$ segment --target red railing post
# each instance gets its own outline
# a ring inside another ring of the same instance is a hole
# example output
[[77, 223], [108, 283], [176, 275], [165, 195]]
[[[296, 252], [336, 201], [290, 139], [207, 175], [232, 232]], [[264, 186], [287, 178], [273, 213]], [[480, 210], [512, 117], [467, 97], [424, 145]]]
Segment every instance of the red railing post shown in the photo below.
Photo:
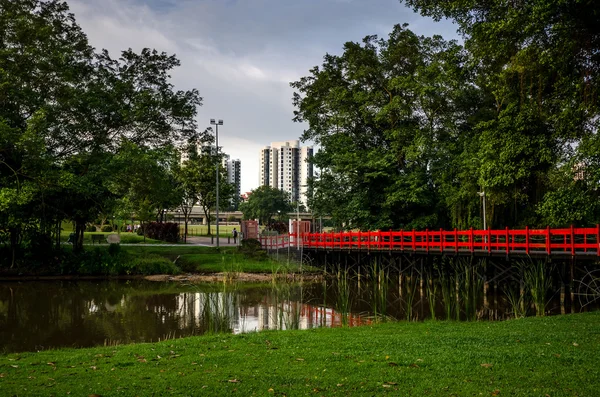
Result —
[[443, 230], [444, 229], [440, 228], [440, 252], [443, 252], [444, 241]]
[[412, 250], [415, 251], [416, 251], [416, 234], [414, 229], [412, 229]]
[[368, 230], [367, 243], [367, 247], [368, 251], [370, 251], [371, 245], [371, 232], [372, 231]]
[[487, 232], [487, 243], [488, 253], [491, 253], [491, 247], [492, 243], [491, 238], [491, 228], [488, 227]]
[[600, 224], [597, 224], [596, 229], [596, 244], [597, 254], [600, 258]]
[[525, 241], [526, 254], [529, 254], [529, 228], [527, 225], [525, 229], [526, 235], [526, 243]]
[[571, 253], [573, 257], [575, 254], [575, 246], [574, 237], [575, 239], [574, 232], [574, 227], [572, 224], [570, 227], [570, 233]]
[[390, 251], [392, 250], [393, 246], [393, 234], [392, 229], [389, 229], [389, 247]]
[[474, 231], [472, 226], [470, 229], [469, 240], [470, 248], [470, 252], [473, 253], [474, 251]]
[[404, 251], [404, 231], [405, 230], [401, 229], [400, 234], [400, 245], [401, 251]]
[[458, 233], [457, 228], [454, 228], [454, 235], [455, 249], [455, 253], [458, 253], [459, 246], [458, 241]]
[[361, 247], [361, 232], [359, 229], [358, 234], [358, 248], [360, 251]]
[[548, 255], [550, 256], [551, 254], [551, 237], [550, 228], [547, 224], [546, 233], [546, 250]]
[[509, 228], [507, 227], [505, 228], [506, 232], [506, 236], [505, 240], [506, 244], [506, 255], [508, 256], [510, 252], [511, 249], [510, 244], [510, 237]]
[[426, 227], [425, 234], [425, 242], [426, 252], [429, 252], [429, 232], [427, 228]]

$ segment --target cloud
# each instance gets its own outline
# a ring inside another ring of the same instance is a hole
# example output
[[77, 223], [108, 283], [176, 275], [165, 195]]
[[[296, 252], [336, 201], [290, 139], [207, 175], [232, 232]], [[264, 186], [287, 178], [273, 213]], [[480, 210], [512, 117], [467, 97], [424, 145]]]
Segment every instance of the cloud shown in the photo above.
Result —
[[250, 190], [258, 185], [258, 150], [274, 141], [298, 139], [306, 126], [293, 122], [292, 90], [288, 83], [308, 74], [310, 68], [321, 63], [325, 53], [341, 53], [345, 41], [360, 41], [365, 35], [376, 34], [387, 37], [394, 24], [408, 22], [417, 34], [443, 33], [444, 37], [457, 37], [454, 27], [448, 23], [434, 24], [431, 20], [422, 18], [395, 0], [123, 0], [69, 0], [69, 5], [93, 46], [108, 49], [114, 56], [124, 49], [131, 48], [138, 51], [145, 47], [176, 54], [183, 65], [171, 73], [176, 89], [197, 88], [205, 100], [199, 110], [198, 122], [201, 129], [207, 128], [210, 118], [222, 118], [225, 123], [220, 131], [220, 140], [226, 153], [242, 160], [242, 191]]

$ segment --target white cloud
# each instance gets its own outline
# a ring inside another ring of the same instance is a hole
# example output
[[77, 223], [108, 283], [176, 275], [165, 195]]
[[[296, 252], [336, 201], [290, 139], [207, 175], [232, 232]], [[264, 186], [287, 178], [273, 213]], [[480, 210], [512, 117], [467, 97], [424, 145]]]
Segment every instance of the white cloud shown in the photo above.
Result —
[[220, 142], [225, 152], [242, 161], [242, 190], [246, 191], [258, 186], [258, 150], [271, 142], [296, 139], [302, 134], [304, 126], [293, 122], [292, 90], [288, 83], [308, 74], [310, 68], [321, 63], [325, 53], [340, 53], [344, 42], [357, 41], [370, 34], [388, 35], [395, 23], [409, 22], [418, 34], [451, 33], [456, 29], [448, 23], [435, 25], [404, 7], [398, 0], [181, 0], [69, 0], [69, 6], [94, 47], [108, 49], [115, 58], [120, 50], [131, 48], [137, 51], [145, 47], [176, 54], [183, 65], [172, 72], [173, 82], [177, 89], [197, 88], [204, 99], [203, 106], [199, 109], [198, 122], [201, 129], [208, 127], [209, 118], [222, 118], [225, 123], [220, 132]]

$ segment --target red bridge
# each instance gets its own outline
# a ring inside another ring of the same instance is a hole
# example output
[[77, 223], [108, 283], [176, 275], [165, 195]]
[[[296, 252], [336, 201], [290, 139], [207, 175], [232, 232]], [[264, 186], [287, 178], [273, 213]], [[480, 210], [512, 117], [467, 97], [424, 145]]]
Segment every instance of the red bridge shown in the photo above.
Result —
[[344, 250], [387, 251], [415, 253], [512, 255], [549, 256], [560, 255], [600, 257], [600, 225], [590, 228], [578, 228], [574, 227], [555, 229], [548, 228], [542, 229], [526, 229], [480, 230], [458, 230], [446, 231], [442, 230], [408, 231], [356, 231], [324, 233], [302, 233], [299, 240], [294, 233], [281, 236], [265, 236], [260, 238], [263, 248], [270, 249], [293, 247], [315, 250]]

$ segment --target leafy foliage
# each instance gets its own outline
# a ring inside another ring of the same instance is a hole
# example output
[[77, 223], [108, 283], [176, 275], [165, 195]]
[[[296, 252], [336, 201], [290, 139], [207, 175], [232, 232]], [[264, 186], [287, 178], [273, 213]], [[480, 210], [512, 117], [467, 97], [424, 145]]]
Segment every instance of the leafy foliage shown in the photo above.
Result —
[[176, 223], [167, 223], [151, 222], [141, 226], [145, 235], [150, 238], [173, 243], [177, 243], [179, 240], [179, 225]]
[[361, 43], [347, 42], [341, 55], [325, 55], [322, 65], [312, 68], [309, 75], [291, 84], [294, 89], [295, 120], [310, 124], [302, 138], [316, 142], [322, 148], [312, 159], [321, 174], [311, 182], [313, 194], [310, 205], [317, 215], [329, 215], [338, 227], [369, 229], [454, 227], [463, 228], [483, 226], [483, 204], [476, 193], [486, 191], [486, 223], [492, 227], [516, 227], [594, 223], [600, 215], [597, 203], [599, 198], [598, 125], [600, 118], [597, 100], [600, 38], [597, 4], [587, 0], [569, 6], [559, 1], [484, 2], [466, 1], [406, 0], [408, 5], [428, 16], [455, 19], [465, 39], [464, 47], [436, 36], [430, 38], [415, 35], [405, 26], [397, 25], [386, 40], [368, 35]]
[[291, 204], [289, 195], [285, 192], [267, 185], [263, 185], [258, 188], [253, 190], [248, 200], [240, 205], [240, 210], [244, 215], [244, 219], [258, 219], [261, 224], [269, 226], [274, 215], [280, 213], [287, 213], [293, 209]]
[[170, 82], [170, 71], [180, 64], [174, 56], [148, 49], [136, 53], [130, 49], [122, 52], [116, 60], [105, 50], [97, 52], [89, 45], [86, 35], [77, 24], [66, 3], [58, 0], [0, 0], [0, 229], [9, 235], [6, 242], [10, 247], [11, 267], [17, 265], [25, 250], [40, 238], [28, 241], [30, 236], [43, 235], [45, 240], [58, 246], [60, 242], [60, 225], [64, 219], [76, 223], [74, 251], [81, 250], [85, 225], [99, 217], [105, 219], [110, 216], [129, 219], [134, 216], [145, 222], [158, 215], [160, 210], [176, 206], [179, 202], [171, 173], [173, 148], [191, 139], [199, 139], [195, 117], [202, 100], [197, 90], [177, 91]]

